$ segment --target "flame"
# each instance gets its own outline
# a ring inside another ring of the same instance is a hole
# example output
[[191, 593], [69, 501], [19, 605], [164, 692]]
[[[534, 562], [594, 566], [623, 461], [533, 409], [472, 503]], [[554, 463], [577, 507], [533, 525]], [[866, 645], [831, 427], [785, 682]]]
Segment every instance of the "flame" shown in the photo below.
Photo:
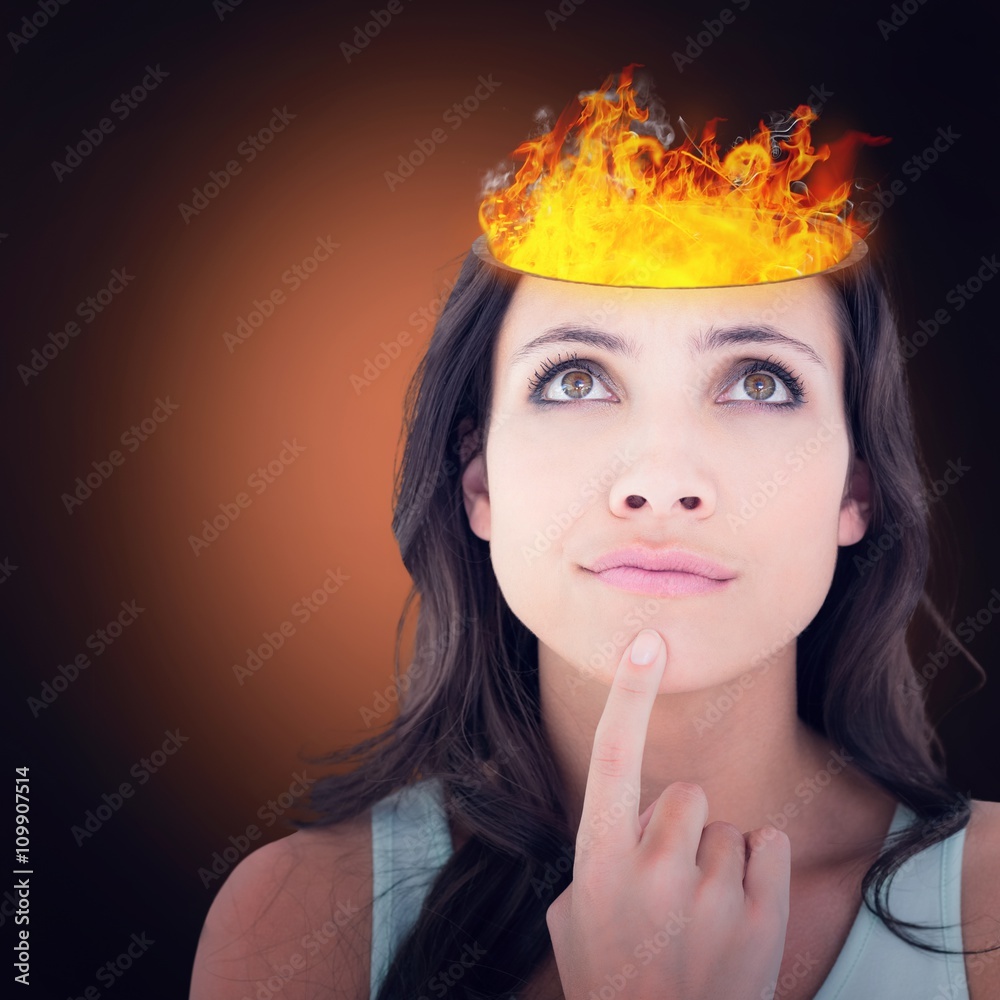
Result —
[[809, 127], [819, 114], [807, 104], [799, 105], [777, 134], [761, 122], [759, 133], [721, 154], [715, 139], [718, 117], [707, 123], [697, 144], [688, 133], [682, 144], [670, 149], [674, 129], [651, 120], [648, 108], [641, 107], [631, 83], [635, 62], [622, 70], [617, 87], [610, 75], [599, 90], [578, 95], [581, 110], [571, 102], [548, 133], [522, 143], [512, 154], [525, 160], [507, 187], [487, 192], [480, 205], [479, 218], [492, 257], [509, 267], [545, 276], [599, 284], [659, 287], [698, 287], [769, 282], [820, 272], [843, 260], [866, 234], [868, 226], [852, 216], [850, 172], [860, 143], [881, 144], [890, 140], [852, 131], [832, 146], [812, 147]]

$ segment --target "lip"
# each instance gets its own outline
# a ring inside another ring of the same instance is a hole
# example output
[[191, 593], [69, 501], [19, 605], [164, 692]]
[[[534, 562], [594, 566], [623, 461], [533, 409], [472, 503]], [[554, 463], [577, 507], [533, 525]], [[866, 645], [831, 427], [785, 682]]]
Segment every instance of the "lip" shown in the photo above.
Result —
[[723, 589], [737, 574], [724, 565], [682, 549], [653, 549], [642, 547], [630, 547], [612, 550], [584, 569], [598, 577], [605, 583], [625, 590], [657, 596], [676, 596], [712, 593]]

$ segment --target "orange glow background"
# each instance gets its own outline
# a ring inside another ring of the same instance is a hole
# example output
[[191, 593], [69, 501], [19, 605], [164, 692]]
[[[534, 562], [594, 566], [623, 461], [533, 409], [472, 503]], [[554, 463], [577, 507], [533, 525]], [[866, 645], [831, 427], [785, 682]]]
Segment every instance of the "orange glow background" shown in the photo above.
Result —
[[[805, 11], [779, 24], [753, 4], [681, 74], [671, 57], [719, 6], [665, 12], [655, 3], [634, 4], [631, 24], [615, 6], [591, 0], [551, 27], [543, 4], [471, 7], [411, 2], [349, 64], [341, 54], [372, 5], [243, 3], [220, 19], [209, 2], [145, 10], [129, 4], [68, 5], [19, 50], [5, 53], [10, 147], [0, 249], [4, 259], [5, 524], [0, 551], [17, 568], [0, 586], [14, 671], [9, 703], [16, 763], [32, 766], [39, 868], [47, 878], [35, 897], [38, 937], [62, 955], [61, 970], [35, 968], [54, 996], [76, 995], [143, 927], [162, 942], [131, 976], [129, 991], [147, 997], [184, 996], [197, 937], [211, 898], [196, 873], [304, 768], [298, 754], [319, 754], [371, 734], [360, 713], [391, 686], [394, 629], [409, 585], [389, 524], [404, 392], [431, 333], [413, 315], [442, 301], [475, 237], [481, 179], [527, 136], [538, 106], [560, 110], [573, 94], [634, 60], [645, 64], [669, 110], [695, 126], [723, 114], [735, 132], [754, 127], [768, 108], [793, 106], [824, 83], [834, 95], [819, 118], [828, 139], [851, 127], [894, 137], [890, 145], [860, 155], [868, 175], [889, 183], [943, 126], [963, 137], [887, 211], [876, 235], [883, 253], [905, 252], [906, 331], [944, 304], [947, 291], [995, 251], [996, 191], [987, 187], [969, 207], [967, 176], [985, 103], [988, 31], [927, 4], [897, 36], [883, 41], [870, 6], [858, 6], [856, 36], [823, 24], [830, 11]], [[994, 349], [998, 285], [981, 291], [908, 365], [933, 475], [959, 456], [974, 469], [938, 506], [958, 532], [951, 574], [934, 579], [944, 596], [957, 585], [955, 621], [982, 607], [996, 581], [995, 399], [985, 355]], [[996, 623], [969, 646], [994, 679], [986, 691], [952, 710], [942, 726], [957, 782], [980, 798], [1000, 799], [995, 764]], [[51, 163], [157, 62], [170, 74], [70, 175], [56, 181]], [[190, 742], [79, 848], [69, 831], [175, 728]], [[116, 269], [135, 280], [26, 386], [16, 371]], [[180, 406], [72, 515], [59, 498], [114, 449], [130, 426], [149, 416], [159, 396]], [[350, 578], [256, 673], [239, 685], [232, 668], [322, 582], [329, 568]], [[133, 598], [146, 611], [36, 719], [26, 704]], [[392, 192], [384, 176], [490, 73], [502, 85]], [[285, 303], [232, 353], [222, 335], [274, 288], [284, 288]], [[253, 503], [197, 557], [187, 539], [243, 490]], [[177, 206], [235, 157], [243, 169], [186, 225]], [[297, 116], [250, 164], [235, 152], [247, 135], [267, 125], [275, 105]], [[349, 380], [403, 331], [412, 343], [360, 394]], [[287, 438], [305, 449], [259, 496], [246, 488], [249, 475], [278, 456]], [[934, 685], [936, 703], [954, 706], [977, 680], [958, 658]], [[320, 236], [341, 244], [295, 292], [280, 277], [310, 254]], [[10, 31], [35, 7], [7, 14]], [[928, 68], [923, 54], [932, 44], [941, 61]], [[266, 840], [290, 832], [275, 823]]]

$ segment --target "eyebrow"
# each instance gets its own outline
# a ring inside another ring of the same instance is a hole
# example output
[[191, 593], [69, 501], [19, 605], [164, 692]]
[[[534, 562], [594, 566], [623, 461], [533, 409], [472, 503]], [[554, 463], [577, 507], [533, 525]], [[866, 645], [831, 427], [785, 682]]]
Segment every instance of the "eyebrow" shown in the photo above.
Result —
[[[736, 344], [776, 344], [797, 352], [826, 371], [827, 366], [819, 354], [810, 345], [783, 333], [771, 326], [760, 325], [719, 328], [713, 327], [689, 338], [689, 348], [695, 356]], [[641, 358], [641, 349], [634, 340], [598, 329], [569, 323], [550, 328], [514, 352], [509, 363], [511, 367], [524, 360], [540, 347], [560, 343], [580, 343], [637, 361]]]

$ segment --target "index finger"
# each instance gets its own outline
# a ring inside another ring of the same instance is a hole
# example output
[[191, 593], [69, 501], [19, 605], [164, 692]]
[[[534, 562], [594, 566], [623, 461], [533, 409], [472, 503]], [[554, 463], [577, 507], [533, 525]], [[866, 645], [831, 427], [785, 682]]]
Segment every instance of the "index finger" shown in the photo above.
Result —
[[[666, 647], [661, 635], [652, 628], [642, 629], [623, 653], [613, 679], [606, 704], [596, 729], [577, 840], [576, 858], [602, 853], [622, 853], [635, 847], [639, 839], [638, 811], [641, 767], [649, 720], [666, 663]], [[641, 665], [632, 661], [634, 655], [650, 648], [647, 643], [654, 644], [652, 661]]]

